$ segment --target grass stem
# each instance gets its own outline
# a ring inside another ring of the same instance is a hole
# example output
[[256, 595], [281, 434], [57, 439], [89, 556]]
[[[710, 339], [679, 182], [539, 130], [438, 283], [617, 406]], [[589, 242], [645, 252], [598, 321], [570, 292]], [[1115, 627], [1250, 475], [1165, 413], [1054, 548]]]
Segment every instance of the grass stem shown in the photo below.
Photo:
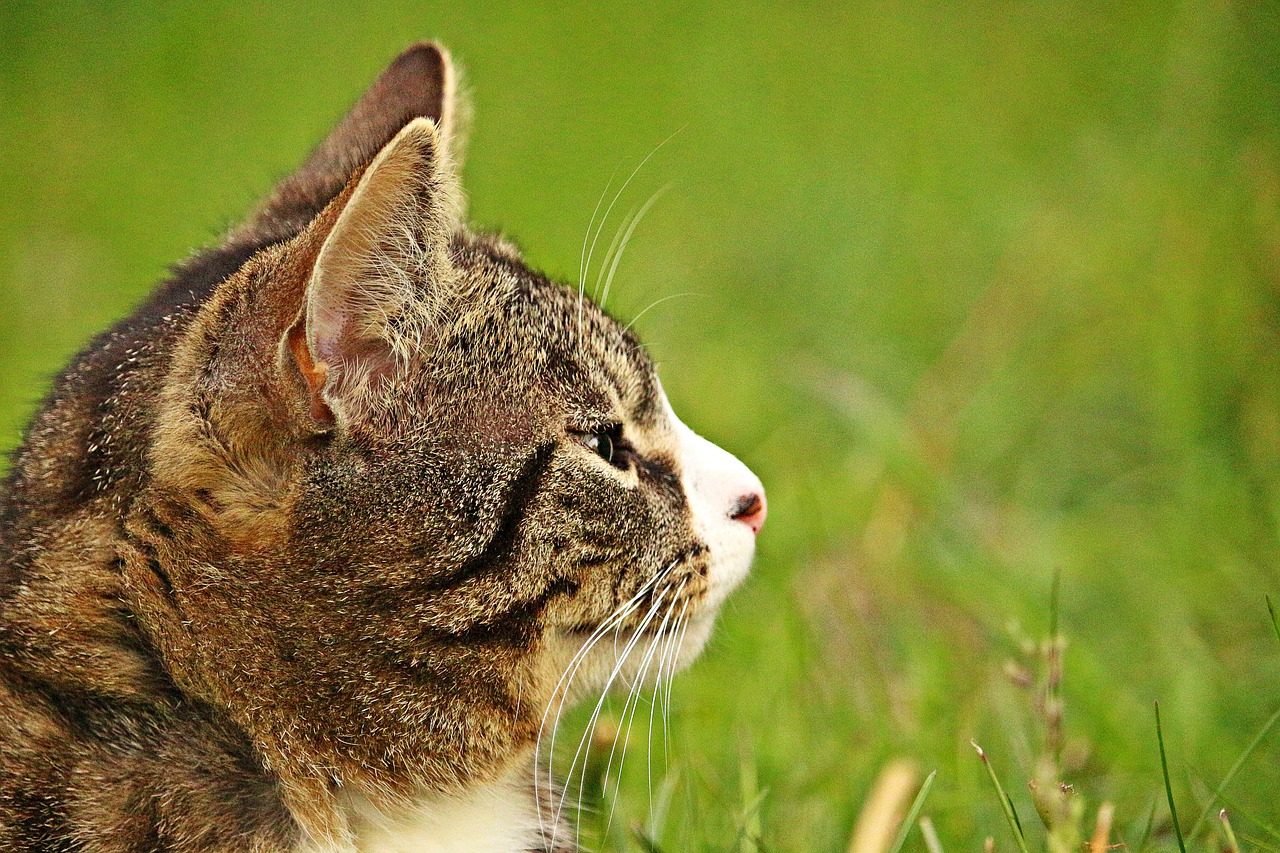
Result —
[[1189, 835], [1194, 838], [1202, 827], [1216, 804], [1251, 755], [1276, 725], [1280, 720], [1280, 709], [1277, 709], [1249, 744], [1238, 757], [1229, 771], [1216, 788], [1206, 803], [1190, 831]]
[[1181, 853], [1186, 853], [1185, 843], [1178, 819], [1168, 770], [1167, 759], [1163, 738], [1159, 705], [1158, 700], [1155, 704], [1156, 728], [1165, 787], [1172, 821]]
[[897, 834], [887, 853], [900, 853], [907, 837], [910, 832], [929, 793], [937, 774], [935, 769], [925, 779], [897, 833]]
[[1029, 853], [1027, 844], [1020, 821], [1012, 802], [1004, 790], [984, 750], [975, 742], [971, 742], [988, 773], [999, 798], [1011, 831], [1014, 836], [1021, 853]]
[[1230, 822], [1226, 809], [1221, 809], [1218, 816], [1223, 828], [1230, 853], [1240, 853], [1240, 848]]
[[1278, 640], [1280, 640], [1280, 621], [1277, 620], [1277, 615], [1269, 595], [1268, 594], [1265, 598], [1273, 630]]

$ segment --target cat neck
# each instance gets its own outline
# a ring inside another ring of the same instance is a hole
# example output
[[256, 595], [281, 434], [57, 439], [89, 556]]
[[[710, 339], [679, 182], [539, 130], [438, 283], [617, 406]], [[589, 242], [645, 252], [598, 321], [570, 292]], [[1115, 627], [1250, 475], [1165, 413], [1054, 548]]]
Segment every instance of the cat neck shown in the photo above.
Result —
[[567, 828], [562, 823], [552, 846], [551, 842], [553, 819], [540, 816], [530, 767], [524, 765], [493, 780], [471, 786], [454, 793], [425, 795], [407, 804], [391, 809], [380, 807], [363, 794], [349, 792], [341, 799], [352, 840], [346, 844], [320, 849], [305, 846], [295, 853], [544, 853], [567, 853], [577, 849]]

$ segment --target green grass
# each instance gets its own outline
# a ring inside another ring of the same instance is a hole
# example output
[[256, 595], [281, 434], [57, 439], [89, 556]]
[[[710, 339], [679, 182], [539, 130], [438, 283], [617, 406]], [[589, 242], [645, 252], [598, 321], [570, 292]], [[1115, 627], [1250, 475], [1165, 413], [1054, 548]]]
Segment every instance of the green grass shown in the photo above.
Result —
[[[441, 37], [466, 67], [477, 110], [465, 174], [476, 222], [506, 228], [549, 273], [575, 279], [590, 214], [615, 169], [615, 185], [672, 133], [632, 181], [605, 226], [596, 259], [629, 214], [670, 183], [631, 236], [608, 300], [650, 340], [674, 404], [695, 428], [744, 457], [769, 487], [771, 514], [753, 580], [731, 603], [708, 654], [675, 684], [670, 776], [659, 821], [650, 814], [643, 736], [634, 738], [606, 849], [841, 851], [880, 768], [899, 756], [939, 771], [924, 811], [949, 851], [974, 850], [989, 836], [1008, 853], [1003, 810], [969, 741], [990, 749], [1034, 851], [1049, 844], [1026, 781], [1040, 778], [1046, 753], [1088, 810], [1067, 822], [1088, 839], [1098, 806], [1114, 802], [1116, 839], [1135, 851], [1176, 849], [1150, 713], [1159, 699], [1172, 797], [1187, 816], [1226, 806], [1243, 849], [1279, 849], [1280, 738], [1257, 737], [1280, 704], [1280, 653], [1263, 596], [1280, 592], [1280, 17], [1269, 3], [1133, 2], [783, 4], [603, 3], [572, 9], [539, 4], [245, 4], [183, 1], [159, 6], [94, 3], [5, 5], [0, 24], [0, 442], [11, 447], [51, 375], [90, 335], [130, 309], [171, 263], [209, 240], [297, 161], [390, 56], [416, 37]], [[1050, 750], [1040, 660], [1044, 635], [1062, 633], [1060, 749]], [[1208, 819], [1185, 839], [1190, 850], [1223, 843]], [[925, 849], [914, 831], [903, 849]]]
[[1186, 847], [1180, 823], [1177, 815], [1176, 806], [1169, 775], [1167, 757], [1165, 749], [1161, 725], [1158, 701], [1155, 705], [1155, 713], [1156, 729], [1167, 801], [1170, 813], [1170, 819], [1180, 853], [1186, 853]]

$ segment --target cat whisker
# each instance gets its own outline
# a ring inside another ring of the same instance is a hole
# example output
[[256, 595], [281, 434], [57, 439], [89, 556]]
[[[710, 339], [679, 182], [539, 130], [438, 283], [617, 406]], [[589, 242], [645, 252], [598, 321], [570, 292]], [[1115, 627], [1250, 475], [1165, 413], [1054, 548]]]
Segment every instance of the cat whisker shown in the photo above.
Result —
[[587, 228], [580, 253], [579, 274], [578, 315], [579, 337], [582, 338], [582, 316], [585, 291], [587, 245], [592, 235], [592, 231], [601, 206], [616, 176], [619, 167], [615, 167], [598, 199]]
[[[554, 749], [560, 720], [569, 694], [572, 682], [584, 660], [596, 643], [608, 633], [614, 630], [639, 607], [643, 596], [676, 566], [676, 561], [652, 577], [627, 601], [614, 610], [588, 638], [570, 661], [555, 687], [542, 718], [535, 746], [534, 768], [540, 767], [539, 757], [543, 735], [553, 706], [557, 709], [552, 729], [547, 762], [548, 773], [547, 794], [549, 803], [554, 799], [553, 774]], [[541, 806], [541, 788], [537, 783], [535, 771], [535, 797], [538, 807], [540, 829], [544, 830]]]
[[[682, 623], [679, 629], [678, 639], [676, 642], [676, 649], [679, 650], [683, 648], [685, 638], [691, 619], [691, 618], [682, 614]], [[673, 684], [674, 680], [673, 673], [669, 673], [664, 709], [664, 718], [669, 719]], [[688, 601], [684, 606], [688, 608]]]
[[653, 156], [684, 128], [681, 128], [656, 145], [650, 152], [633, 170], [617, 191], [606, 209], [594, 236], [587, 254], [584, 273], [590, 274], [591, 262], [598, 239], [613, 209], [630, 183]]
[[[610, 803], [605, 829], [606, 836], [611, 825], [621, 793], [622, 773], [641, 694], [639, 685], [650, 664], [657, 641], [656, 636], [651, 642], [640, 664], [639, 678], [629, 688], [617, 729], [614, 734], [602, 781], [602, 788]], [[616, 753], [619, 762], [616, 774], [613, 768], [613, 760]], [[611, 778], [613, 782], [613, 793], [609, 795], [609, 785]]]
[[[606, 304], [613, 280], [622, 257], [634, 233], [640, 222], [655, 203], [671, 188], [672, 184], [667, 184], [654, 192], [646, 202], [632, 218], [612, 259], [599, 303], [602, 309]], [[599, 283], [599, 277], [596, 284], [598, 289]], [[604, 268], [602, 263], [601, 272]]]
[[582, 330], [582, 302], [586, 276], [590, 273], [592, 258], [601, 233], [613, 209], [630, 183], [653, 156], [673, 138], [685, 128], [681, 127], [655, 146], [650, 152], [633, 170], [617, 191], [601, 218], [586, 254], [585, 263], [581, 267], [579, 294], [579, 332], [581, 338]]
[[[637, 590], [633, 597], [616, 609], [595, 629], [575, 654], [553, 691], [552, 702], [556, 699], [561, 687], [565, 687], [565, 696], [559, 698], [561, 706], [567, 698], [569, 684], [565, 683], [567, 678], [570, 683], [584, 659], [598, 641], [610, 632], [614, 633], [615, 653], [618, 634], [617, 630], [626, 619], [640, 607], [643, 597], [678, 564], [677, 560], [655, 575]], [[550, 702], [544, 714], [544, 722], [552, 704]]]
[[582, 244], [580, 252], [579, 277], [580, 282], [585, 281], [588, 243], [591, 239], [596, 220], [605, 197], [610, 189], [620, 167], [620, 163], [614, 169], [601, 193], [593, 210]]
[[[556, 709], [548, 750], [547, 766], [548, 772], [547, 803], [556, 800], [552, 782], [555, 747], [559, 726], [573, 681], [590, 651], [608, 632], [615, 632], [629, 616], [639, 608], [645, 595], [670, 574], [679, 563], [678, 558], [655, 574], [626, 602], [618, 607], [592, 633], [575, 654], [553, 690], [551, 699], [544, 712], [535, 746], [535, 768], [540, 766], [540, 748], [547, 721], [553, 705]], [[660, 595], [634, 635], [638, 638], [645, 628], [661, 600]], [[545, 834], [541, 805], [541, 789], [537, 785], [535, 772], [535, 798], [537, 802], [540, 827]], [[554, 836], [567, 790], [561, 797], [556, 813], [556, 827], [551, 828]], [[600, 708], [598, 704], [589, 727], [593, 730]], [[625, 655], [609, 678], [609, 685], [624, 661]], [[571, 779], [574, 767], [572, 763], [566, 778]], [[574, 765], [578, 761], [575, 752]]]
[[[571, 660], [554, 688], [552, 698], [544, 712], [535, 746], [535, 766], [538, 766], [538, 754], [546, 724], [553, 706], [556, 708], [556, 715], [551, 734], [548, 763], [549, 774], [552, 769], [554, 750], [560, 719], [569, 694], [572, 682], [583, 662], [594, 646], [607, 634], [619, 627], [623, 621], [639, 608], [641, 598], [661, 575], [648, 582], [631, 600], [622, 605], [591, 634]], [[553, 795], [549, 776], [549, 794]]]
[[[606, 831], [611, 824], [622, 783], [622, 772], [633, 726], [643, 692], [645, 676], [660, 645], [668, 636], [667, 628], [684, 587], [689, 580], [686, 576], [675, 590], [667, 606], [665, 615], [646, 652], [636, 677], [629, 686], [627, 700], [624, 704], [618, 731], [615, 735], [607, 763], [602, 787], [607, 791], [609, 778], [611, 774], [614, 756], [618, 751], [618, 738], [623, 735], [623, 726], [625, 730], [618, 769], [614, 779], [614, 789]], [[650, 741], [652, 734], [652, 709], [651, 705], [650, 722]], [[664, 597], [672, 588], [668, 587], [662, 591]], [[651, 795], [651, 760], [649, 786]]]
[[637, 215], [638, 211], [634, 208], [626, 215], [616, 231], [608, 249], [597, 272], [596, 279], [593, 289], [593, 297], [602, 308], [604, 304], [599, 302], [600, 292], [605, 270], [609, 267], [611, 261], [631, 223]]
[[[673, 640], [688, 603], [687, 599], [680, 615], [672, 625], [672, 630], [669, 634], [665, 632], [667, 620], [671, 617], [688, 580], [687, 576], [677, 589], [668, 608], [668, 612], [659, 635], [663, 643], [663, 650], [659, 657], [653, 692], [650, 702], [649, 722], [646, 743], [647, 790], [650, 810], [653, 804], [653, 786], [652, 782], [654, 717], [662, 690], [664, 668], [675, 664], [671, 656]], [[668, 760], [667, 749], [666, 720], [664, 716], [663, 729], [664, 764]]]
[[[661, 707], [664, 769], [670, 764], [669, 747], [669, 714], [671, 687], [679, 657], [689, 600], [686, 599], [668, 637], [655, 682], [653, 700], [654, 707]], [[655, 708], [651, 708], [650, 731], [650, 745], [652, 742], [653, 714]], [[666, 669], [666, 684], [663, 683], [664, 665]], [[650, 750], [649, 761], [652, 768], [652, 755]], [[650, 797], [652, 801], [652, 792], [650, 783]]]
[[680, 292], [682, 293], [671, 294], [657, 299], [652, 302], [644, 309], [635, 315], [624, 327], [624, 331], [628, 331], [634, 326], [636, 322], [650, 310], [668, 301], [678, 298], [700, 295], [694, 292]]
[[[589, 749], [589, 740], [595, 730], [609, 690], [623, 668], [630, 654], [656, 615], [663, 601], [663, 595], [660, 594], [633, 633], [631, 638], [612, 670], [601, 692], [590, 719], [569, 767], [566, 778], [572, 779], [580, 758], [582, 762], [579, 783], [579, 802], [584, 788], [587, 760]], [[552, 828], [553, 836], [559, 823], [568, 794], [567, 790], [562, 794], [555, 816], [555, 824]]]
[[[680, 584], [667, 607], [663, 620], [655, 634], [642, 662], [641, 669], [628, 685], [628, 697], [623, 709], [622, 716], [623, 720], [627, 718], [628, 708], [634, 696], [637, 705], [649, 664], [658, 645], [666, 636], [666, 629], [673, 611], [675, 603], [688, 580], [687, 576]], [[612, 749], [607, 767], [611, 767], [614, 754]], [[662, 593], [663, 597], [672, 588], [668, 587]], [[615, 738], [614, 746], [616, 750], [617, 743]]]
[[[663, 638], [674, 605], [679, 593], [678, 589], [668, 605], [662, 623], [654, 634], [641, 662], [637, 676], [628, 683], [628, 693], [620, 716], [618, 728], [614, 735], [602, 782], [602, 789], [607, 795], [614, 757], [618, 753], [619, 737], [623, 737], [622, 749], [620, 754], [618, 771], [614, 779], [614, 791], [611, 801], [609, 817], [606, 826], [606, 834], [611, 823], [616, 804], [620, 794], [621, 776], [632, 727], [642, 693], [644, 679], [659, 644]], [[664, 588], [657, 603], [660, 605], [672, 588], [668, 586]], [[680, 585], [681, 590], [687, 578]]]

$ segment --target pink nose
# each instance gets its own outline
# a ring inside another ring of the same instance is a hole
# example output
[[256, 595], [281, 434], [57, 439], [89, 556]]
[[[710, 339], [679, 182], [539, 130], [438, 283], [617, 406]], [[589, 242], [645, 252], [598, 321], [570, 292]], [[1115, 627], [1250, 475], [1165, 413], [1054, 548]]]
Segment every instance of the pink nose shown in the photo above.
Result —
[[758, 534], [763, 527], [767, 514], [767, 502], [763, 491], [746, 494], [739, 498], [730, 513], [730, 517], [749, 526], [754, 534]]

